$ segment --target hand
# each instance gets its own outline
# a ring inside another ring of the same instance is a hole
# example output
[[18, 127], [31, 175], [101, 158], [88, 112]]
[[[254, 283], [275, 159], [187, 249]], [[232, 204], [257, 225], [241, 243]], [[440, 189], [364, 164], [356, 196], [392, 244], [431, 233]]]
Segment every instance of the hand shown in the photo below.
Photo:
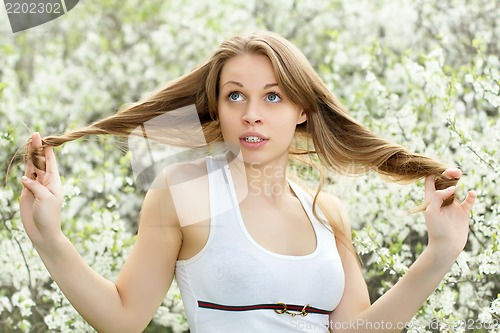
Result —
[[[469, 219], [472, 208], [476, 198], [476, 193], [473, 191], [469, 191], [465, 200], [461, 203], [454, 201], [449, 206], [442, 207], [443, 201], [450, 197], [455, 191], [455, 185], [442, 190], [435, 190], [435, 177], [432, 175], [425, 178], [425, 201], [427, 207], [424, 213], [428, 231], [429, 246], [439, 250], [435, 251], [445, 258], [457, 259], [456, 258], [466, 245], [469, 228]], [[459, 169], [453, 168], [448, 168], [443, 173], [444, 178], [460, 179], [462, 173]]]
[[[27, 166], [23, 180], [23, 189], [20, 198], [20, 205], [21, 219], [28, 236], [35, 245], [49, 244], [57, 236], [62, 234], [61, 229], [60, 218], [63, 199], [63, 195], [61, 182], [55, 157], [52, 147], [47, 147], [43, 149], [46, 167], [46, 171], [38, 169], [33, 163], [31, 156], [27, 161]], [[30, 156], [32, 151], [36, 148], [42, 146], [41, 136], [37, 133], [32, 134], [32, 140], [28, 147], [28, 156]]]

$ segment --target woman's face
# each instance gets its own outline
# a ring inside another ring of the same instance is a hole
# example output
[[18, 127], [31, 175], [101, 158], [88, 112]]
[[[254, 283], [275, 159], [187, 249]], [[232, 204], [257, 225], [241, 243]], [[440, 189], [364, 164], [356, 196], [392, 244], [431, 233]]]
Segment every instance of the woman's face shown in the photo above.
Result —
[[292, 141], [296, 126], [306, 120], [306, 115], [283, 94], [282, 89], [278, 86], [270, 60], [265, 55], [253, 55], [247, 54], [234, 57], [227, 61], [222, 70], [219, 83], [218, 114], [222, 133], [225, 143], [229, 145], [232, 152], [236, 154], [241, 153], [244, 161], [250, 164], [259, 163], [268, 163], [274, 161], [288, 161], [288, 149]]

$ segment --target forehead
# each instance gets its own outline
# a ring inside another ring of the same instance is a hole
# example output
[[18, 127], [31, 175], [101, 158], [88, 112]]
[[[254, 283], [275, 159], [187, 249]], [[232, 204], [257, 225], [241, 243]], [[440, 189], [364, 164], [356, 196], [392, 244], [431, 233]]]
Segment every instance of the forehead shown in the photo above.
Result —
[[277, 83], [271, 61], [267, 57], [263, 55], [246, 54], [234, 57], [228, 60], [224, 65], [222, 69], [219, 84], [222, 85], [228, 81], [235, 81], [240, 83], [246, 88], [258, 87], [263, 88], [266, 84]]

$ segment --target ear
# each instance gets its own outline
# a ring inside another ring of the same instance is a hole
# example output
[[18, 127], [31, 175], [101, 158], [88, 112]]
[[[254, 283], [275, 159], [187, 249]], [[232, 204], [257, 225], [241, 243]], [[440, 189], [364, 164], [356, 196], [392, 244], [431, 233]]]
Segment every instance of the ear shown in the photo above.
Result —
[[301, 110], [299, 116], [297, 120], [297, 125], [304, 123], [307, 119], [307, 115], [305, 111]]

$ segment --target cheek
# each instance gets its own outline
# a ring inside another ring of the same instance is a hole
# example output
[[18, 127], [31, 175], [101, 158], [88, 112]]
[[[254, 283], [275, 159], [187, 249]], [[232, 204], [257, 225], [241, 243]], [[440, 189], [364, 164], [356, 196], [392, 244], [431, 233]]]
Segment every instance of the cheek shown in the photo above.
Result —
[[294, 115], [286, 114], [281, 115], [283, 116], [278, 117], [272, 121], [277, 129], [286, 133], [294, 132], [297, 124], [298, 118]]
[[294, 123], [292, 124], [290, 124], [289, 128], [288, 126], [287, 137], [287, 141], [289, 141], [293, 140], [295, 134], [296, 124]]
[[283, 137], [286, 141], [290, 141], [294, 139], [292, 138], [294, 137], [298, 119], [299, 118], [291, 116], [293, 117], [288, 117], [284, 119], [282, 118], [278, 125], [279, 127], [278, 132], [282, 133]]

